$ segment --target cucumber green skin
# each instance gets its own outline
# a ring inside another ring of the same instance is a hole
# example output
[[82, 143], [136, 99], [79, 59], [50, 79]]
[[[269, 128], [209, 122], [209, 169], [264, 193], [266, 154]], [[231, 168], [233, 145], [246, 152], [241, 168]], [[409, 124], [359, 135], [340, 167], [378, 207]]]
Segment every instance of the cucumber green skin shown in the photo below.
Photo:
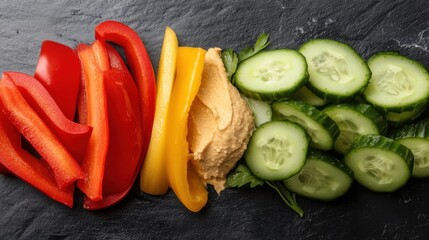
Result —
[[[309, 148], [311, 149], [308, 150], [306, 164], [311, 161], [322, 161], [339, 170], [347, 176], [349, 177], [349, 182], [347, 188], [344, 192], [335, 194], [337, 195], [319, 197], [309, 194], [303, 194], [298, 192], [294, 192], [300, 195], [311, 199], [323, 201], [330, 201], [338, 198], [344, 195], [348, 190], [351, 186], [353, 181], [353, 174], [352, 170], [348, 167], [343, 162], [336, 158], [318, 150]], [[293, 189], [290, 182], [287, 179], [282, 182], [288, 189]], [[346, 184], [343, 181], [342, 184]]]
[[317, 107], [321, 107], [326, 105], [327, 103], [326, 101], [320, 98], [312, 92], [309, 90], [307, 86], [303, 86], [303, 87], [299, 89], [293, 94], [292, 99], [303, 101], [313, 106]]
[[245, 100], [245, 101], [250, 109], [252, 110], [255, 124], [256, 127], [258, 127], [264, 123], [268, 122], [272, 120], [272, 111], [271, 106], [269, 103], [247, 97], [243, 95], [240, 96]]
[[397, 140], [397, 139], [410, 138], [429, 138], [429, 119], [427, 118], [412, 123], [393, 130], [391, 132], [389, 135], [390, 138]]
[[340, 130], [336, 123], [325, 113], [319, 110], [315, 107], [309, 104], [302, 101], [296, 100], [289, 100], [281, 102], [276, 102], [272, 104], [273, 114], [273, 119], [285, 119], [280, 112], [276, 109], [282, 106], [281, 105], [285, 104], [290, 106], [302, 112], [323, 126], [330, 134], [332, 137], [334, 143], [335, 139], [339, 136]]
[[[335, 95], [327, 93], [324, 91], [316, 88], [310, 84], [307, 84], [308, 89], [316, 95], [325, 101], [333, 103], [338, 103], [350, 101], [361, 95], [363, 92], [368, 83], [367, 81], [367, 84], [362, 87], [362, 88], [355, 92], [351, 94], [342, 96], [340, 95]], [[368, 74], [368, 79], [370, 79], [371, 75], [372, 74]]]
[[389, 125], [395, 127], [399, 127], [407, 123], [411, 122], [416, 119], [423, 113], [426, 108], [426, 107], [424, 104], [423, 106], [419, 106], [419, 107], [413, 110], [412, 109], [413, 113], [407, 113], [408, 116], [405, 116], [400, 114], [400, 119], [394, 119], [391, 117], [389, 117], [389, 113], [386, 113], [386, 118], [388, 122]]
[[307, 159], [315, 159], [323, 161], [339, 169], [352, 178], [353, 178], [353, 171], [346, 165], [343, 162], [336, 158], [330, 155], [326, 155], [328, 154], [315, 149], [309, 149], [309, 150], [307, 154]]
[[[429, 118], [424, 118], [426, 119], [419, 120], [407, 125], [405, 125], [399, 128], [397, 128], [391, 131], [389, 136], [393, 139], [397, 140], [397, 141], [401, 142], [401, 140], [406, 141], [413, 139], [429, 139]], [[415, 166], [413, 170], [412, 177], [418, 178], [429, 177], [429, 173], [426, 169], [428, 168], [420, 168], [419, 170], [418, 166]], [[429, 149], [429, 144], [428, 147]]]
[[[407, 177], [408, 179], [411, 175], [413, 169], [414, 159], [413, 155], [410, 149], [399, 143], [389, 138], [380, 135], [373, 134], [369, 135], [364, 135], [357, 137], [352, 144], [348, 153], [344, 158], [346, 165], [348, 165], [346, 160], [349, 154], [362, 148], [375, 148], [387, 150], [392, 152], [398, 155], [405, 160], [405, 162], [408, 167], [408, 171], [409, 175]], [[403, 186], [407, 182], [404, 181], [402, 185], [398, 186], [394, 189], [388, 190], [381, 190], [387, 192], [393, 191]], [[364, 186], [373, 191], [378, 191], [371, 188], [361, 181], [360, 184]]]
[[372, 74], [369, 67], [364, 60], [357, 51], [348, 44], [331, 39], [314, 39], [308, 41], [300, 46], [301, 47], [297, 50], [301, 52], [306, 45], [311, 44], [316, 41], [329, 41], [342, 46], [350, 51], [355, 53], [355, 56], [361, 60], [361, 64], [365, 67], [367, 71], [365, 79], [366, 83], [362, 85], [360, 89], [354, 92], [342, 95], [332, 94], [326, 92], [326, 91], [319, 89], [315, 87], [309, 82], [307, 84], [308, 89], [316, 95], [324, 100], [328, 102], [337, 103], [352, 100], [358, 96], [362, 94], [365, 88], [368, 84]]
[[375, 148], [382, 148], [394, 152], [399, 155], [406, 160], [406, 162], [410, 169], [410, 174], [413, 167], [413, 155], [411, 151], [406, 147], [390, 138], [374, 134], [370, 134], [372, 135], [367, 135], [359, 136], [352, 144], [349, 151], [353, 151], [360, 148], [370, 147]]
[[[427, 104], [429, 99], [429, 95], [418, 101], [414, 103], [402, 106], [383, 106], [371, 101], [371, 100], [366, 97], [364, 93], [362, 95], [368, 103], [381, 110], [385, 112], [395, 112], [399, 113], [405, 111], [409, 111], [422, 107]], [[423, 64], [419, 62], [406, 57], [402, 55], [397, 52], [380, 52], [373, 55], [369, 58], [367, 62], [369, 63], [374, 59], [381, 56], [386, 55], [396, 56], [401, 58], [412, 63], [417, 66], [429, 76], [429, 74]]]
[[380, 135], [385, 135], [387, 132], [388, 126], [387, 122], [382, 113], [370, 105], [363, 103], [342, 103], [344, 104], [340, 104], [330, 105], [326, 107], [321, 111], [326, 112], [334, 108], [343, 108], [351, 110], [361, 114], [371, 120], [377, 127]]
[[[306, 84], [309, 77], [307, 70], [305, 74], [299, 82], [294, 87], [287, 89], [279, 90], [275, 92], [257, 92], [246, 89], [242, 84], [240, 84], [238, 80], [240, 77], [239, 67], [244, 65], [250, 60], [259, 55], [271, 51], [279, 51], [283, 50], [290, 51], [295, 51], [290, 49], [278, 49], [274, 50], [267, 50], [261, 51], [253, 56], [239, 63], [237, 67], [237, 71], [235, 73], [233, 78], [234, 78], [233, 82], [235, 87], [243, 94], [247, 97], [263, 101], [271, 102], [274, 101], [278, 101], [290, 98], [294, 92]], [[296, 51], [304, 60], [305, 68], [307, 68], [307, 63], [304, 56], [300, 52]]]

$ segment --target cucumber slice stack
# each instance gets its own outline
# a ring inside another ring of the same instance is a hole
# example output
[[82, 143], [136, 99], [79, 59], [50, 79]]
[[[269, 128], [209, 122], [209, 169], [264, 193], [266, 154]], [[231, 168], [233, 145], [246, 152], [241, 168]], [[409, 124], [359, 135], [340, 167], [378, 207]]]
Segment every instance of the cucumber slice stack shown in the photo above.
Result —
[[414, 165], [412, 173], [412, 177], [421, 178], [425, 177], [429, 177], [429, 119], [425, 119], [418, 121], [394, 130], [391, 134], [391, 137], [411, 150], [414, 156]]
[[387, 130], [387, 122], [380, 112], [368, 104], [358, 103], [347, 103], [345, 104], [338, 104], [329, 106], [322, 111], [328, 115], [328, 116], [336, 122], [340, 130], [340, 135], [336, 140], [334, 146], [334, 150], [343, 155], [346, 154], [353, 141], [360, 135], [373, 134], [385, 134]]
[[[245, 162], [254, 175], [266, 181], [279, 181], [290, 190], [301, 196], [319, 200], [330, 200], [335, 199], [346, 193], [354, 179], [368, 189], [378, 192], [392, 192], [405, 185], [411, 176], [418, 178], [429, 177], [429, 118], [420, 121], [429, 101], [429, 73], [422, 64], [397, 53], [383, 52], [372, 55], [366, 63], [356, 51], [347, 44], [328, 39], [315, 39], [302, 44], [298, 51], [289, 49], [263, 50], [250, 57], [239, 63], [233, 79], [236, 86], [246, 98], [254, 114], [258, 126], [253, 135], [244, 156]], [[332, 156], [343, 157], [342, 162]]]
[[358, 137], [351, 146], [349, 151], [344, 158], [345, 164], [354, 172], [354, 176], [358, 183], [375, 192], [392, 192], [403, 186], [407, 182], [411, 175], [414, 158], [411, 150], [399, 143], [389, 138], [378, 135], [364, 135]]
[[320, 150], [331, 150], [335, 140], [339, 134], [339, 129], [337, 125], [327, 114], [304, 102], [300, 101], [288, 100], [290, 101], [278, 102], [272, 104], [273, 114], [273, 119], [285, 119], [297, 123], [303, 127], [311, 138], [310, 146]]
[[351, 186], [353, 181], [353, 172], [339, 160], [322, 152], [314, 150], [309, 150], [306, 163], [299, 173], [290, 178], [284, 180], [285, 186], [292, 191], [302, 196], [319, 200], [327, 201], [335, 199], [345, 194]]

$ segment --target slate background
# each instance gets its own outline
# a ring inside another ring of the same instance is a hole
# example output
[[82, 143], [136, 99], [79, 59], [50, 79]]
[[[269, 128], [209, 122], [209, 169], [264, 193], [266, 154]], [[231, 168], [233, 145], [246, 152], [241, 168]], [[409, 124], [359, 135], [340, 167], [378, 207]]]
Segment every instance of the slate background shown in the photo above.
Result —
[[[115, 19], [130, 25], [139, 33], [146, 45], [156, 69], [165, 26], [169, 25], [176, 31], [181, 45], [240, 49], [253, 42], [260, 32], [265, 31], [271, 35], [271, 48], [296, 48], [305, 41], [314, 38], [333, 38], [350, 44], [365, 58], [381, 50], [398, 51], [429, 66], [428, 50], [429, 42], [429, 10], [427, 1], [353, 1], [305, 0], [283, 1], [206, 1], [200, 0], [184, 1], [137, 1], [133, 0], [115, 1], [0, 1], [0, 71], [13, 70], [33, 74], [37, 61], [41, 42], [45, 39], [55, 40], [74, 47], [80, 42], [92, 43], [94, 26], [104, 20]], [[181, 205], [172, 192], [163, 197], [152, 197], [139, 192], [137, 185], [125, 200], [113, 207], [103, 211], [91, 212], [81, 209], [80, 194], [73, 210], [49, 199], [16, 178], [0, 176], [0, 239], [222, 239], [429, 239], [429, 180], [411, 180], [405, 187], [394, 193], [386, 194], [372, 193], [355, 184], [347, 195], [337, 201], [326, 203], [297, 198], [306, 216], [301, 219], [285, 206], [277, 195], [267, 187], [256, 189], [228, 189], [218, 196], [210, 188], [210, 201], [200, 213], [191, 213]]]

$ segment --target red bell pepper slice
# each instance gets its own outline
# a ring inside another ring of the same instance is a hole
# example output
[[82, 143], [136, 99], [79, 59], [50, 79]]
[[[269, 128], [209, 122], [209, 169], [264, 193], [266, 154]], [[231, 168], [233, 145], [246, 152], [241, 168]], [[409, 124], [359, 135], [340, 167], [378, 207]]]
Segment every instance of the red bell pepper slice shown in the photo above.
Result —
[[115, 21], [104, 21], [95, 28], [95, 35], [96, 39], [107, 42], [110, 41], [121, 46], [124, 50], [127, 61], [130, 67], [131, 73], [136, 83], [139, 93], [142, 126], [143, 142], [141, 161], [143, 161], [145, 155], [150, 141], [155, 110], [155, 96], [156, 92], [155, 81], [155, 77], [151, 61], [144, 45], [144, 44], [138, 34], [130, 27], [122, 23]]
[[105, 172], [103, 182], [103, 200], [94, 202], [87, 198], [84, 199], [84, 208], [91, 210], [95, 210], [105, 208], [114, 204], [123, 199], [130, 190], [138, 174], [140, 166], [140, 156], [142, 148], [142, 139], [140, 121], [140, 110], [138, 102], [138, 93], [134, 82], [124, 62], [118, 52], [112, 47], [106, 44], [109, 57], [111, 70], [104, 71], [104, 81], [106, 88], [107, 102], [109, 122], [109, 146], [105, 166]]
[[9, 174], [11, 173], [7, 170], [7, 168], [1, 164], [0, 165], [0, 174], [5, 174], [3, 175]]
[[52, 41], [47, 40], [42, 43], [40, 55], [35, 72], [34, 77], [42, 83], [67, 118], [71, 120], [74, 119], [77, 103], [77, 99], [81, 78], [81, 68], [79, 59], [73, 49], [65, 45]]
[[96, 41], [90, 46], [82, 44], [78, 45], [76, 50], [80, 59], [82, 68], [82, 83], [79, 104], [79, 121], [93, 127], [93, 129], [81, 166], [87, 175], [85, 180], [78, 181], [77, 186], [91, 201], [100, 201], [103, 197], [102, 192], [103, 180], [105, 169], [105, 162], [107, 154], [109, 142], [108, 120], [107, 109], [107, 103], [103, 71], [108, 70], [110, 66], [107, 52], [102, 41]]
[[58, 188], [55, 181], [50, 168], [44, 161], [37, 159], [21, 148], [21, 139], [20, 134], [16, 128], [10, 123], [3, 113], [0, 112], [0, 163], [3, 165], [15, 175], [53, 199], [71, 208], [73, 205], [73, 188], [70, 187], [62, 190]]
[[84, 173], [73, 157], [61, 143], [56, 136], [29, 105], [11, 79], [15, 77], [5, 72], [0, 82], [0, 93], [2, 105], [2, 111], [4, 114], [15, 127], [32, 145], [41, 155], [51, 168], [56, 181], [60, 189], [65, 189], [75, 182], [76, 180], [84, 178]]
[[7, 75], [18, 88], [21, 93], [30, 106], [55, 134], [76, 160], [80, 162], [83, 157], [92, 129], [92, 127], [82, 125], [72, 121], [67, 118], [42, 84], [34, 78], [25, 74], [17, 72], [6, 72]]

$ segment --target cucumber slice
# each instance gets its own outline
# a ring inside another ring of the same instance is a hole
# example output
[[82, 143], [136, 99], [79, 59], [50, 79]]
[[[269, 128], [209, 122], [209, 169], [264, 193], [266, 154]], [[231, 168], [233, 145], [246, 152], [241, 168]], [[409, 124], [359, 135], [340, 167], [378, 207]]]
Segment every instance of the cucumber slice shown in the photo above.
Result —
[[388, 112], [400, 112], [413, 110], [423, 105], [427, 102], [429, 95], [429, 75], [424, 66], [420, 63], [398, 54], [390, 52], [382, 52], [372, 56], [367, 62], [373, 74], [368, 85], [363, 94], [367, 101], [376, 107]]
[[351, 146], [349, 151], [344, 158], [345, 164], [353, 171], [355, 179], [363, 186], [375, 192], [392, 192], [403, 186], [407, 182], [411, 175], [413, 164], [413, 155], [410, 149], [399, 143], [389, 138], [378, 135], [364, 135], [358, 137]]
[[315, 39], [307, 42], [302, 45], [299, 50], [307, 59], [308, 71], [310, 77], [307, 84], [311, 91], [323, 99], [333, 102], [349, 100], [360, 94], [368, 83], [371, 73], [366, 63], [355, 50], [346, 44], [334, 40], [326, 39]]
[[389, 124], [390, 125], [396, 127], [403, 125], [403, 124], [414, 120], [419, 117], [426, 107], [426, 105], [422, 105], [424, 106], [418, 107], [410, 111], [404, 111], [400, 113], [392, 112], [390, 112], [386, 113], [386, 118]]
[[262, 51], [240, 63], [234, 76], [234, 82], [239, 91], [248, 97], [260, 100], [269, 101], [275, 101], [287, 98], [296, 90], [298, 89], [306, 83], [308, 76], [306, 59], [298, 51], [287, 49], [279, 49], [275, 50]]
[[297, 123], [303, 127], [311, 138], [310, 146], [320, 150], [330, 150], [333, 148], [334, 140], [339, 136], [339, 129], [335, 122], [327, 115], [323, 112], [304, 102], [295, 100], [290, 100], [288, 101], [272, 103], [273, 115], [273, 119], [285, 119]]
[[411, 150], [414, 156], [414, 164], [412, 173], [412, 177], [421, 178], [425, 177], [429, 177], [429, 119], [422, 119], [424, 120], [417, 121], [394, 130], [391, 134], [391, 137]]
[[300, 126], [294, 123], [286, 121], [272, 121], [263, 124], [255, 130], [250, 140], [247, 148], [244, 154], [244, 158], [247, 165], [254, 175], [264, 180], [275, 181], [281, 181], [299, 172], [305, 163], [307, 151], [309, 143], [309, 139], [304, 129]]
[[294, 93], [292, 97], [294, 99], [303, 101], [311, 105], [316, 107], [320, 107], [326, 105], [327, 103], [325, 100], [319, 97], [313, 93], [305, 86], [303, 86]]
[[368, 104], [358, 103], [350, 103], [348, 104], [338, 104], [329, 106], [323, 110], [328, 116], [336, 122], [340, 130], [340, 135], [336, 140], [334, 146], [334, 150], [343, 155], [347, 152], [350, 146], [355, 139], [357, 137], [361, 135], [374, 134], [384, 135], [387, 130], [387, 123], [383, 116], [374, 108]]
[[283, 182], [288, 189], [302, 196], [314, 199], [327, 201], [335, 199], [345, 194], [351, 186], [353, 181], [353, 172], [345, 165], [337, 159], [315, 150], [309, 150], [306, 163], [299, 173], [283, 181]]
[[256, 127], [257, 127], [263, 124], [272, 120], [272, 111], [271, 106], [269, 103], [251, 98], [247, 98], [243, 94], [242, 97], [247, 103], [250, 109], [252, 110]]

